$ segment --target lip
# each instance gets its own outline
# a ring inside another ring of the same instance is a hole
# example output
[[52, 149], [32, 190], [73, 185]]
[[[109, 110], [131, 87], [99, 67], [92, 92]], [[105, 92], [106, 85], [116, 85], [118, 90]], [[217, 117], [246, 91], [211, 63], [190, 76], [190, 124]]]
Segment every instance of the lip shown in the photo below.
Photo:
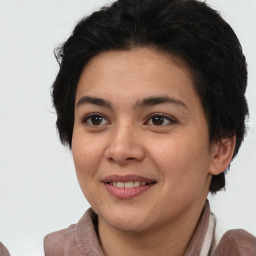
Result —
[[[122, 175], [124, 176], [116, 175], [111, 175], [103, 178], [102, 181], [104, 184], [108, 192], [113, 196], [120, 199], [129, 199], [137, 196], [147, 191], [153, 186], [157, 183], [156, 182], [155, 180], [140, 176], [136, 175]], [[137, 181], [141, 182], [145, 182], [147, 184], [138, 187], [128, 188], [120, 188], [112, 186], [110, 183], [115, 182], [130, 182], [128, 181], [133, 181], [133, 182]]]
[[130, 175], [110, 175], [103, 178], [102, 181], [103, 183], [116, 182], [120, 181], [121, 182], [136, 181], [145, 182], [149, 184], [156, 183], [156, 181], [152, 179], [147, 178], [142, 176], [129, 174]]

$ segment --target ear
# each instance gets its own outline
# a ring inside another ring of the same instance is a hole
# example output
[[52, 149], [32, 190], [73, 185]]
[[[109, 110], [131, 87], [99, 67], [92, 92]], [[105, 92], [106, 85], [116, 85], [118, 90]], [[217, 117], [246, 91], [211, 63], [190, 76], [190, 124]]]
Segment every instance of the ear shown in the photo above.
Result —
[[219, 141], [214, 142], [212, 146], [212, 162], [209, 171], [209, 173], [213, 175], [217, 175], [225, 171], [228, 167], [232, 159], [233, 154], [236, 142], [236, 136], [234, 136], [230, 138], [224, 138]]

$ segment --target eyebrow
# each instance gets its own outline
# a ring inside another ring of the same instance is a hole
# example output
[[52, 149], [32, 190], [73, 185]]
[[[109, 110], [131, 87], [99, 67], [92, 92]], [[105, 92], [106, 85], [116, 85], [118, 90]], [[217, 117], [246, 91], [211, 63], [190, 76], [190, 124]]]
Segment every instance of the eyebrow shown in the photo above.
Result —
[[[152, 97], [148, 97], [142, 100], [137, 101], [133, 106], [136, 109], [153, 106], [161, 104], [170, 103], [180, 107], [184, 107], [184, 108], [188, 109], [187, 105], [183, 102], [182, 101], [172, 97], [166, 96], [150, 96]], [[99, 106], [106, 107], [110, 109], [112, 109], [112, 105], [110, 101], [101, 98], [88, 96], [84, 96], [77, 102], [76, 106], [78, 107], [85, 104], [91, 104]]]
[[166, 103], [170, 103], [180, 107], [184, 107], [184, 108], [188, 109], [187, 105], [182, 101], [172, 97], [166, 96], [153, 96], [146, 98], [141, 101], [142, 100], [137, 101], [134, 106], [136, 108], [141, 108], [146, 107], [153, 106]]
[[76, 105], [78, 107], [85, 104], [92, 104], [104, 107], [111, 108], [112, 108], [112, 106], [111, 102], [101, 98], [96, 97], [84, 96], [80, 99], [79, 100]]

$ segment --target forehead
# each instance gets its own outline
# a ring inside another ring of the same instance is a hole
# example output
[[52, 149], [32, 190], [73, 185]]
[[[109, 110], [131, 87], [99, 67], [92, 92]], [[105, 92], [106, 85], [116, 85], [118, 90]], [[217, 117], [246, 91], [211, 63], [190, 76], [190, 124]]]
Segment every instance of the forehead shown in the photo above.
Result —
[[89, 61], [84, 68], [81, 74], [78, 85], [77, 94], [79, 94], [83, 91], [89, 93], [90, 91], [99, 92], [105, 89], [109, 89], [117, 91], [120, 89], [126, 89], [132, 91], [148, 88], [156, 93], [164, 89], [170, 89], [176, 87], [177, 91], [182, 92], [182, 87], [187, 87], [187, 89], [193, 90], [194, 85], [191, 72], [183, 60], [175, 56], [149, 48], [137, 48], [127, 51], [111, 51], [102, 53], [96, 56]]

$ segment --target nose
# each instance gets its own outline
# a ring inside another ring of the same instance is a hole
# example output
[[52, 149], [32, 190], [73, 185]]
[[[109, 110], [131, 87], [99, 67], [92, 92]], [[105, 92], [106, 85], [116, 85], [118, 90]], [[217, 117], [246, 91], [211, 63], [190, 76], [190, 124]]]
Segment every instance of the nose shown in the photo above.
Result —
[[123, 125], [116, 128], [113, 132], [109, 139], [109, 143], [107, 147], [105, 152], [105, 156], [108, 161], [111, 161], [116, 163], [120, 165], [125, 165], [129, 163], [142, 161], [145, 155], [145, 154], [142, 143], [140, 143], [140, 135], [138, 131], [131, 125], [123, 124]]

